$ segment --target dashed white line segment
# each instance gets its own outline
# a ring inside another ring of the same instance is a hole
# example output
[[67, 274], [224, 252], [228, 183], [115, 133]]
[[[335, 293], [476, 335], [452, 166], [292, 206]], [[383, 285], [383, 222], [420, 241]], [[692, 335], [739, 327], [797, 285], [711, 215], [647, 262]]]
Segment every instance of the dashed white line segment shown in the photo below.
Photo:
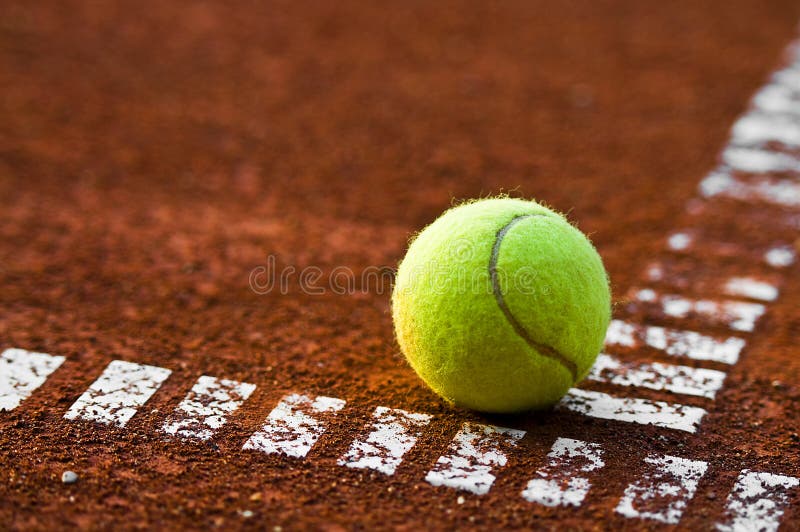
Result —
[[702, 408], [637, 398], [619, 398], [604, 393], [572, 388], [556, 407], [595, 418], [649, 425], [694, 433], [707, 412]]
[[659, 294], [651, 289], [642, 289], [634, 292], [633, 297], [636, 303], [644, 306], [649, 306], [670, 317], [679, 318], [685, 318], [691, 315], [695, 315], [706, 320], [709, 324], [725, 326], [735, 331], [752, 332], [758, 320], [767, 310], [763, 304], [738, 301], [719, 301], [690, 299], [682, 296], [670, 294]]
[[64, 362], [65, 357], [40, 353], [14, 348], [10, 348], [3, 351], [0, 355], [0, 411], [14, 409], [44, 383], [49, 376]]
[[345, 405], [345, 400], [323, 396], [318, 396], [313, 399], [305, 395], [291, 394], [282, 398], [280, 402], [270, 413], [261, 429], [252, 435], [244, 445], [243, 449], [256, 450], [269, 454], [281, 454], [296, 458], [304, 458], [324, 433], [330, 421]]
[[547, 456], [546, 464], [535, 473], [536, 477], [529, 481], [521, 495], [527, 501], [544, 505], [549, 507], [568, 506], [579, 507], [592, 487], [589, 474], [604, 467], [603, 452], [599, 444], [567, 438], [558, 438], [553, 445], [550, 452]]
[[728, 518], [725, 522], [717, 524], [716, 529], [723, 532], [747, 532], [751, 531], [774, 532], [778, 530], [784, 510], [788, 503], [788, 491], [800, 487], [800, 479], [792, 477], [748, 470], [743, 470], [739, 476], [734, 487], [727, 500], [726, 513]]
[[136, 412], [156, 391], [172, 372], [168, 369], [118, 360], [110, 363], [99, 377], [78, 399], [63, 417], [70, 420], [81, 419], [107, 424], [113, 424], [123, 428]]
[[257, 386], [252, 384], [206, 376], [201, 376], [173, 413], [163, 425], [162, 430], [168, 434], [186, 438], [205, 440], [210, 439], [216, 431], [226, 423], [228, 415], [238, 409], [241, 405], [252, 393]]
[[588, 377], [591, 380], [622, 386], [641, 387], [656, 390], [663, 390], [678, 394], [703, 397], [713, 399], [717, 391], [722, 387], [726, 375], [723, 371], [659, 363], [637, 363], [623, 362], [611, 356], [600, 353]]
[[772, 302], [778, 299], [779, 294], [779, 290], [774, 284], [762, 279], [750, 277], [732, 277], [725, 283], [724, 290], [725, 294], [734, 297], [743, 297], [768, 302]]
[[692, 331], [685, 331], [657, 326], [635, 324], [619, 320], [612, 320], [605, 340], [606, 346], [617, 346], [633, 348], [638, 348], [643, 345], [661, 351], [670, 356], [683, 357], [695, 360], [707, 360], [732, 365], [738, 361], [740, 354], [746, 343], [744, 339], [733, 337], [721, 340]]
[[651, 455], [644, 459], [646, 464], [643, 475], [636, 481], [627, 487], [615, 511], [625, 517], [650, 519], [667, 524], [678, 524], [688, 503], [694, 495], [699, 481], [707, 471], [707, 463], [673, 456], [657, 456]]
[[433, 416], [419, 413], [412, 413], [399, 409], [392, 409], [380, 406], [373, 412], [372, 431], [363, 439], [358, 439], [354, 441], [348, 451], [338, 460], [338, 464], [352, 468], [372, 469], [388, 475], [393, 475], [402, 461], [404, 454], [412, 448], [421, 434], [423, 428], [429, 424]]
[[478, 495], [483, 495], [489, 491], [496, 477], [493, 472], [507, 464], [506, 450], [514, 446], [524, 435], [526, 431], [471, 423], [464, 423], [450, 445], [447, 454], [440, 457], [432, 469], [427, 473], [425, 480], [435, 486], [443, 486], [468, 491]]

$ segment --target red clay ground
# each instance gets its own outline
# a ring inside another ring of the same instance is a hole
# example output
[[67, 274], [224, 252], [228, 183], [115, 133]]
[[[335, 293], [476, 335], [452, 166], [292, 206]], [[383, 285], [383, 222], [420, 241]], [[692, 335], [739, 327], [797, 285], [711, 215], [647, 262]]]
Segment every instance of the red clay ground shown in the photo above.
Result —
[[[800, 332], [800, 286], [794, 269], [696, 435], [566, 415], [540, 414], [487, 421], [529, 431], [488, 495], [456, 504], [457, 491], [432, 487], [421, 479], [463, 421], [482, 417], [449, 407], [426, 389], [404, 362], [393, 339], [388, 293], [308, 296], [292, 285], [288, 294], [256, 295], [248, 287], [248, 275], [272, 253], [280, 265], [335, 267], [395, 266], [410, 234], [434, 219], [452, 200], [502, 192], [539, 199], [565, 212], [593, 238], [608, 268], [618, 303], [639, 279], [644, 263], [662, 249], [665, 235], [691, 220], [684, 207], [726, 141], [728, 128], [778, 62], [800, 19], [800, 4], [749, 0], [702, 6], [695, 2], [656, 2], [376, 3], [129, 2], [116, 4], [3, 2], [0, 12], [0, 348], [17, 347], [67, 356], [67, 362], [19, 408], [0, 416], [0, 529], [215, 527], [306, 529], [569, 528], [590, 529], [661, 528], [658, 523], [623, 518], [612, 511], [636, 464], [649, 453], [680, 454], [712, 464], [679, 526], [706, 530], [718, 519], [737, 471], [747, 467], [800, 475], [797, 429], [800, 367], [794, 343]], [[348, 399], [346, 414], [303, 461], [239, 450], [282, 395], [300, 389]], [[558, 435], [608, 443], [608, 468], [584, 505], [573, 511], [529, 504], [518, 495]], [[172, 368], [173, 375], [125, 429], [64, 420], [62, 415], [113, 358]], [[208, 446], [166, 438], [157, 429], [200, 373], [257, 383], [258, 389]], [[433, 414], [437, 420], [391, 477], [335, 465], [378, 404]], [[796, 496], [783, 519], [785, 530], [797, 529], [800, 513]], [[63, 486], [59, 477], [66, 468], [79, 473], [78, 484]], [[722, 223], [720, 232], [734, 241], [743, 234]], [[721, 212], [737, 214], [738, 205], [722, 203]]]

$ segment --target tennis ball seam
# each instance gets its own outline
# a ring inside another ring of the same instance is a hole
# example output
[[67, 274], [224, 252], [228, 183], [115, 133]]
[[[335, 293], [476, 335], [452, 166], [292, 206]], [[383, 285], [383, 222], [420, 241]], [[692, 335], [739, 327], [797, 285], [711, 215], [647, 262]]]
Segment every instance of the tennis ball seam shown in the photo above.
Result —
[[558, 362], [571, 374], [573, 383], [577, 381], [578, 369], [576, 364], [554, 348], [546, 344], [534, 340], [512, 313], [506, 302], [501, 290], [497, 268], [499, 254], [503, 239], [508, 232], [518, 223], [526, 219], [538, 216], [549, 217], [545, 214], [537, 213], [533, 214], [518, 215], [513, 218], [497, 232], [493, 245], [489, 263], [489, 272], [493, 294], [500, 309], [517, 334], [532, 348], [540, 354]]

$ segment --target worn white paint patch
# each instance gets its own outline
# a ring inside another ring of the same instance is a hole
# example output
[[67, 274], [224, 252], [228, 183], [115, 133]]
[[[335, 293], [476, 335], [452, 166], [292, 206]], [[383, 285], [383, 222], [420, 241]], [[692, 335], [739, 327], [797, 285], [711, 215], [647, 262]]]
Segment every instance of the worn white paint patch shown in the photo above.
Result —
[[44, 383], [49, 376], [64, 362], [65, 357], [40, 353], [14, 348], [5, 349], [0, 356], [0, 411], [14, 409]]
[[792, 477], [762, 472], [755, 472], [748, 470], [743, 470], [740, 474], [733, 489], [728, 498], [726, 507], [727, 521], [716, 525], [717, 530], [728, 532], [747, 532], [751, 531], [776, 532], [780, 525], [781, 518], [788, 503], [788, 491], [800, 487], [800, 479]]
[[686, 232], [677, 232], [670, 235], [667, 240], [668, 248], [674, 251], [684, 251], [688, 249], [692, 246], [694, 239], [692, 235]]
[[595, 418], [649, 425], [695, 433], [706, 411], [702, 408], [636, 398], [619, 398], [604, 393], [573, 388], [562, 398], [557, 407]]
[[789, 246], [778, 246], [768, 249], [764, 256], [764, 259], [770, 266], [778, 268], [784, 268], [793, 264], [796, 259], [796, 252]]
[[298, 394], [284, 396], [268, 416], [262, 428], [251, 436], [242, 449], [256, 450], [269, 454], [281, 454], [296, 458], [304, 458], [325, 431], [331, 420], [345, 405], [345, 400], [323, 396], [318, 396], [314, 399]]
[[726, 375], [723, 371], [659, 363], [633, 363], [623, 362], [611, 356], [600, 353], [587, 379], [623, 386], [641, 387], [656, 390], [663, 390], [678, 394], [703, 397], [713, 399], [717, 391], [722, 387]]
[[695, 360], [707, 360], [732, 365], [738, 361], [740, 354], [746, 343], [743, 339], [732, 337], [721, 340], [692, 331], [685, 331], [655, 326], [634, 324], [618, 320], [612, 320], [605, 341], [606, 346], [619, 346], [637, 348], [643, 345], [663, 352], [668, 355], [678, 357], [684, 357]]
[[779, 295], [779, 290], [775, 285], [765, 280], [749, 277], [733, 277], [728, 280], [724, 287], [724, 294], [736, 297], [744, 297], [769, 302], [775, 301]]
[[241, 405], [252, 393], [256, 387], [252, 384], [206, 376], [201, 376], [190, 391], [163, 425], [162, 430], [168, 434], [186, 438], [208, 440], [213, 436], [214, 432], [226, 423], [228, 415], [238, 409]]
[[800, 123], [797, 118], [785, 114], [777, 113], [751, 112], [738, 119], [732, 128], [732, 135], [731, 142], [736, 145], [755, 146], [773, 142], [779, 143], [791, 148], [800, 146]]
[[558, 438], [552, 447], [544, 466], [536, 471], [535, 478], [529, 481], [526, 487], [522, 492], [522, 497], [528, 501], [551, 507], [566, 506], [578, 507], [583, 502], [591, 487], [589, 474], [604, 467], [603, 452], [600, 444], [565, 438]]
[[525, 435], [525, 431], [507, 428], [470, 423], [464, 423], [449, 446], [448, 453], [440, 457], [432, 469], [427, 473], [425, 480], [435, 486], [443, 486], [468, 491], [478, 495], [488, 493], [496, 477], [493, 472], [507, 464], [507, 458], [505, 451], [513, 447]]
[[707, 471], [707, 463], [667, 455], [663, 456], [650, 455], [644, 461], [648, 465], [638, 480], [627, 487], [615, 511], [626, 517], [652, 519], [667, 524], [678, 524], [687, 505], [694, 495], [699, 481]]
[[678, 318], [684, 318], [693, 315], [703, 318], [715, 325], [723, 325], [737, 331], [752, 332], [758, 319], [765, 313], [766, 309], [762, 304], [734, 301], [727, 301], [695, 300], [672, 294], [658, 294], [650, 289], [643, 289], [635, 292], [633, 298], [640, 303], [651, 305], [667, 316]]
[[700, 191], [703, 196], [708, 198], [717, 196], [730, 198], [747, 202], [763, 202], [785, 207], [795, 208], [800, 206], [800, 184], [797, 180], [785, 179], [772, 179], [764, 177], [756, 177], [746, 182], [734, 178], [725, 171], [717, 171], [706, 177], [700, 184]]
[[64, 416], [67, 419], [82, 419], [107, 424], [113, 424], [123, 427], [135, 414], [138, 408], [150, 398], [171, 373], [169, 369], [116, 360], [110, 363], [96, 381], [81, 395]]
[[339, 465], [355, 468], [361, 468], [372, 469], [392, 476], [402, 460], [403, 455], [412, 448], [421, 434], [423, 428], [429, 424], [432, 416], [419, 413], [410, 413], [406, 411], [378, 406], [373, 414], [372, 430], [365, 439], [358, 439], [354, 441], [348, 451], [338, 461]]

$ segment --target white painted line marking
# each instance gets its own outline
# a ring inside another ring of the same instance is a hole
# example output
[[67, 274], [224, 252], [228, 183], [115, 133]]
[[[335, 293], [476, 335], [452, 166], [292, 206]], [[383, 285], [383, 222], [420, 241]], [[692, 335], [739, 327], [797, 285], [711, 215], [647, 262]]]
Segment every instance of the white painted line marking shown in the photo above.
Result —
[[800, 114], [800, 93], [782, 85], [774, 84], [769, 84], [757, 92], [752, 101], [754, 107], [762, 111], [770, 113], [782, 113], [789, 116]]
[[650, 466], [641, 478], [627, 487], [615, 511], [626, 517], [652, 519], [667, 524], [678, 524], [687, 505], [694, 495], [699, 481], [707, 471], [707, 462], [696, 461], [670, 456], [655, 456], [651, 455], [643, 460]]
[[677, 251], [683, 251], [688, 249], [693, 243], [693, 237], [689, 233], [683, 232], [677, 232], [672, 234], [668, 238], [668, 246], [670, 250]]
[[429, 424], [433, 416], [417, 413], [411, 413], [398, 409], [392, 409], [380, 406], [374, 411], [372, 429], [366, 439], [354, 441], [348, 451], [338, 461], [339, 465], [355, 468], [363, 468], [372, 469], [392, 476], [402, 460], [403, 455], [412, 448], [421, 434], [423, 428]]
[[488, 493], [496, 477], [492, 472], [506, 465], [508, 459], [503, 449], [513, 447], [525, 435], [525, 431], [507, 428], [469, 423], [464, 423], [449, 446], [448, 454], [441, 456], [433, 467], [426, 475], [425, 480], [435, 486], [443, 486], [467, 491], [480, 495]]
[[[800, 159], [794, 156], [761, 148], [737, 147], [728, 147], [722, 154], [722, 162], [730, 168], [739, 172], [751, 174], [783, 173], [787, 172], [792, 173], [800, 171]], [[719, 173], [726, 173], [723, 169]]]
[[655, 326], [633, 324], [619, 320], [613, 320], [608, 330], [605, 342], [607, 346], [617, 345], [626, 347], [637, 348], [643, 345], [659, 350], [671, 356], [684, 357], [695, 360], [706, 360], [732, 365], [738, 361], [741, 352], [746, 344], [745, 340], [731, 336], [723, 341], [691, 331], [684, 331]]
[[[739, 118], [732, 127], [732, 134], [731, 143], [738, 145], [751, 146], [757, 146], [772, 142], [776, 142], [792, 148], [800, 146], [800, 124], [796, 117], [775, 113], [750, 112]], [[761, 171], [759, 166], [754, 171]]]
[[566, 438], [558, 438], [547, 456], [547, 463], [535, 473], [536, 478], [530, 480], [522, 493], [522, 497], [530, 502], [541, 504], [549, 507], [568, 506], [579, 507], [591, 488], [591, 483], [587, 474], [602, 468], [605, 464], [602, 459], [603, 451], [599, 444]]
[[241, 405], [252, 393], [256, 387], [252, 384], [206, 376], [201, 376], [190, 391], [163, 425], [162, 430], [168, 434], [186, 438], [193, 438], [203, 440], [208, 440], [213, 436], [214, 432], [226, 423], [227, 415], [238, 409]]
[[796, 252], [789, 246], [777, 246], [769, 249], [764, 255], [764, 259], [770, 266], [778, 268], [784, 268], [793, 264], [796, 259]]
[[775, 301], [779, 295], [779, 289], [771, 283], [763, 280], [751, 277], [733, 277], [728, 280], [724, 288], [726, 295], [737, 297], [744, 297], [769, 302]]
[[701, 195], [708, 198], [719, 196], [747, 202], [754, 201], [763, 202], [786, 207], [795, 208], [800, 206], [800, 184], [796, 180], [782, 179], [755, 178], [751, 181], [746, 182], [735, 179], [726, 172], [722, 171], [717, 171], [706, 177], [700, 184]]
[[659, 294], [650, 289], [643, 289], [635, 292], [633, 297], [638, 302], [654, 306], [667, 316], [678, 318], [684, 318], [693, 314], [706, 319], [712, 323], [723, 325], [737, 331], [752, 332], [758, 319], [765, 313], [766, 307], [760, 304], [736, 301], [728, 301], [692, 300], [679, 295]]
[[650, 425], [694, 433], [697, 429], [706, 412], [703, 408], [636, 398], [619, 398], [603, 393], [572, 388], [558, 404], [558, 408], [568, 410], [595, 418]]
[[14, 409], [44, 383], [49, 376], [64, 362], [65, 357], [33, 352], [15, 348], [5, 349], [0, 356], [0, 411], [9, 411]]
[[717, 524], [716, 529], [725, 532], [746, 532], [751, 531], [776, 532], [779, 528], [784, 509], [788, 503], [788, 496], [787, 491], [800, 486], [800, 479], [792, 477], [748, 470], [743, 470], [739, 476], [734, 487], [727, 500], [726, 513], [729, 519], [723, 523]]
[[716, 392], [722, 387], [726, 374], [721, 371], [658, 363], [627, 363], [605, 354], [600, 353], [587, 379], [623, 386], [641, 387], [656, 390], [665, 390], [673, 393], [714, 399]]
[[169, 369], [116, 360], [110, 363], [99, 377], [78, 399], [63, 417], [70, 420], [81, 419], [116, 425], [122, 427], [134, 416], [138, 408], [150, 398], [171, 373]]
[[251, 436], [244, 445], [243, 449], [257, 450], [269, 454], [281, 454], [296, 458], [304, 458], [326, 430], [328, 424], [345, 405], [345, 400], [323, 396], [312, 399], [304, 395], [292, 394], [284, 397], [268, 416], [262, 428]]

